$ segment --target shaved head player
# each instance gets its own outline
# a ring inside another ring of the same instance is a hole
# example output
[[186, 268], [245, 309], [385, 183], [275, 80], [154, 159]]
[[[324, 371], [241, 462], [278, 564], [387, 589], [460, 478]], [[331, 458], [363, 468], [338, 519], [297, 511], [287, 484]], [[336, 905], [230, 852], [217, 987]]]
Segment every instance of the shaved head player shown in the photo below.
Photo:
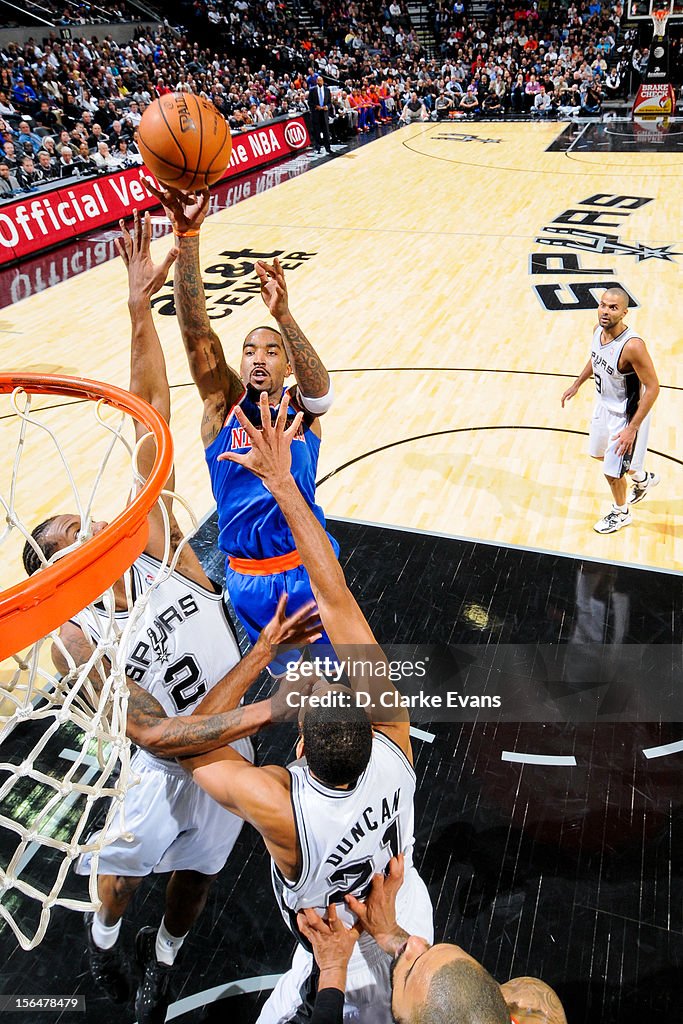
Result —
[[446, 942], [433, 945], [418, 935], [410, 935], [397, 924], [394, 900], [403, 880], [403, 862], [401, 856], [392, 859], [386, 872], [375, 876], [365, 903], [360, 903], [349, 895], [347, 902], [357, 913], [357, 923], [348, 929], [339, 919], [332, 904], [324, 918], [309, 908], [299, 912], [299, 928], [312, 945], [320, 973], [320, 982], [314, 1017], [315, 1024], [342, 1024], [343, 994], [347, 965], [360, 929], [373, 936], [380, 947], [393, 957], [391, 1007], [393, 1024], [567, 1024], [563, 1007], [557, 995], [549, 985], [535, 977], [518, 977], [499, 985], [480, 963], [459, 946]]
[[[613, 504], [607, 514], [593, 526], [595, 531], [602, 534], [613, 533], [632, 523], [630, 506], [642, 500], [651, 488], [660, 483], [656, 473], [644, 471], [644, 466], [650, 423], [650, 413], [660, 389], [655, 369], [644, 342], [634, 329], [623, 323], [628, 311], [628, 294], [619, 286], [607, 290], [600, 299], [597, 325], [593, 334], [590, 358], [581, 373], [561, 397], [562, 406], [576, 395], [582, 384], [592, 376], [595, 382], [596, 400], [590, 429], [589, 452], [592, 457], [602, 461], [605, 475], [612, 494]], [[627, 499], [626, 473], [632, 474], [634, 485]]]

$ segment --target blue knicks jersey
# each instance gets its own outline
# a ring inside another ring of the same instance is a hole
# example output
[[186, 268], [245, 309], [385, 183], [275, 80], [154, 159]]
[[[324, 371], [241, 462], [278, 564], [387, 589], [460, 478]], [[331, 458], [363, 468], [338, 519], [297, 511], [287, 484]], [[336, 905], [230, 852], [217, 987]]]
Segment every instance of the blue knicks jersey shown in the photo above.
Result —
[[[246, 453], [252, 445], [232, 410], [220, 432], [205, 452], [217, 509], [219, 532], [218, 546], [225, 554], [248, 559], [265, 559], [289, 553], [295, 549], [293, 537], [277, 503], [259, 478], [245, 468], [229, 461], [218, 461], [218, 456], [225, 452]], [[307, 503], [320, 523], [325, 526], [324, 512], [315, 502], [315, 480], [321, 439], [303, 422], [299, 434], [291, 444], [292, 474]], [[238, 404], [251, 423], [260, 427], [259, 392], [249, 385], [245, 394]], [[296, 414], [290, 407], [288, 419]]]

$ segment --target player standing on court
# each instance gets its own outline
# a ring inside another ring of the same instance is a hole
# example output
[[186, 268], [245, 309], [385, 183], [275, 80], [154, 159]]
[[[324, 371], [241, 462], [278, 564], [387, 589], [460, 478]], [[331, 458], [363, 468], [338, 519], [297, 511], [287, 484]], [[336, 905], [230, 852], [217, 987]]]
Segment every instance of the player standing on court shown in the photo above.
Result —
[[[332, 405], [332, 390], [328, 372], [290, 313], [284, 272], [277, 258], [272, 265], [260, 261], [254, 266], [261, 282], [261, 296], [280, 329], [259, 326], [248, 333], [243, 343], [240, 375], [227, 364], [221, 343], [209, 321], [199, 259], [199, 231], [209, 206], [209, 191], [190, 195], [170, 188], [162, 191], [148, 184], [149, 191], [163, 203], [174, 230], [179, 254], [174, 275], [175, 305], [192, 376], [205, 406], [201, 430], [217, 510], [220, 548], [227, 556], [226, 587], [233, 606], [253, 643], [262, 625], [270, 619], [282, 593], [289, 594], [289, 613], [311, 599], [310, 583], [286, 521], [269, 491], [246, 468], [217, 458], [226, 451], [246, 453], [250, 447], [249, 437], [234, 415], [238, 405], [251, 423], [260, 426], [259, 395], [267, 392], [271, 415], [275, 415], [285, 392], [289, 395], [292, 416], [300, 409], [303, 413], [302, 427], [292, 447], [292, 471], [302, 494], [321, 526], [325, 525], [323, 510], [315, 503], [315, 480], [320, 444], [319, 419]], [[290, 658], [277, 660], [270, 669], [275, 675], [283, 672]], [[283, 381], [293, 372], [297, 385], [285, 390]], [[330, 538], [336, 553], [339, 546]], [[323, 634], [321, 643], [330, 643]]]
[[[562, 406], [576, 395], [582, 384], [593, 375], [595, 381], [596, 399], [590, 430], [589, 455], [603, 461], [604, 472], [613, 496], [613, 504], [609, 512], [594, 525], [594, 531], [603, 534], [613, 533], [630, 524], [633, 519], [629, 506], [642, 500], [651, 488], [659, 483], [659, 476], [643, 469], [650, 424], [650, 413], [660, 389], [654, 365], [644, 343], [635, 330], [623, 323], [628, 311], [628, 295], [621, 287], [607, 289], [600, 300], [597, 326], [594, 330], [590, 358], [579, 376], [561, 397]], [[628, 499], [626, 475], [630, 472], [634, 485]]]

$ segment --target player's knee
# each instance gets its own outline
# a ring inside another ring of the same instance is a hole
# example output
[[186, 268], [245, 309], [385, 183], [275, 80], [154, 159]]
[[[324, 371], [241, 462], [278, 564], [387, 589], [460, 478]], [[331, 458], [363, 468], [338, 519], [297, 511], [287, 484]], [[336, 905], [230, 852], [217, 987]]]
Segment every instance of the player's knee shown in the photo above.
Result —
[[192, 870], [179, 870], [174, 873], [176, 883], [197, 896], [207, 891], [217, 876], [217, 874], [208, 875]]
[[115, 876], [113, 883], [113, 891], [117, 899], [123, 899], [132, 895], [143, 881], [143, 877], [119, 876]]

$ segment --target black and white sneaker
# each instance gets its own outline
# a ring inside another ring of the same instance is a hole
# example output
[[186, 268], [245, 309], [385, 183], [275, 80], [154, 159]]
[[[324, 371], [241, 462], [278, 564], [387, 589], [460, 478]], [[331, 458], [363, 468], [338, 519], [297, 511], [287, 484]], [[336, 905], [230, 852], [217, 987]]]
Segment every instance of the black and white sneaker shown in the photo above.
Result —
[[87, 939], [87, 956], [90, 973], [97, 987], [106, 994], [111, 1001], [117, 1004], [124, 1004], [128, 1002], [134, 991], [134, 982], [131, 966], [119, 943], [108, 949], [102, 949], [96, 945], [92, 937], [91, 927], [94, 915], [88, 912], [85, 916], [85, 923]]
[[657, 486], [660, 481], [660, 477], [653, 472], [648, 472], [644, 481], [635, 481], [628, 499], [628, 504], [636, 504], [645, 498], [650, 489]]
[[140, 976], [135, 1003], [135, 1010], [137, 1017], [137, 1024], [164, 1024], [168, 1007], [172, 1001], [171, 980], [176, 965], [169, 966], [158, 961], [156, 955], [156, 943], [157, 927], [146, 926], [139, 931], [135, 939], [136, 961]]
[[608, 514], [594, 525], [594, 530], [601, 534], [609, 534], [615, 532], [632, 523], [632, 517], [630, 511], [623, 511], [618, 507], [613, 505]]

